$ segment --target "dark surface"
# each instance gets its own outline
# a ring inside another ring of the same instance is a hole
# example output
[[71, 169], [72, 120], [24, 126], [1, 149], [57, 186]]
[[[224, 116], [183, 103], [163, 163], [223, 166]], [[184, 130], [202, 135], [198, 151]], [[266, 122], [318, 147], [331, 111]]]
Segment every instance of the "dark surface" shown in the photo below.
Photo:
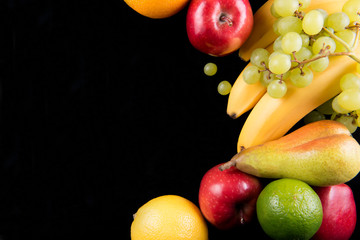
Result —
[[[2, 166], [4, 172], [1, 176], [2, 199], [0, 230], [0, 238], [6, 239], [44, 239], [130, 239], [130, 228], [133, 213], [142, 205], [154, 197], [167, 194], [176, 194], [186, 198], [198, 205], [198, 188], [202, 177], [208, 169], [219, 163], [227, 161], [235, 154], [237, 138], [246, 115], [236, 121], [226, 115], [227, 97], [217, 94], [217, 84], [224, 79], [233, 83], [245, 64], [237, 57], [237, 53], [221, 58], [210, 57], [194, 49], [188, 42], [185, 25], [186, 9], [169, 19], [155, 20], [141, 16], [131, 9], [122, 1], [61, 1], [9, 0], [2, 9], [5, 37], [1, 59], [1, 142]], [[210, 239], [239, 239], [246, 236], [266, 238], [261, 228], [255, 224], [229, 231], [219, 231], [209, 225]], [[203, 67], [208, 61], [218, 64], [218, 73], [212, 77], [204, 76]], [[354, 189], [356, 202], [360, 204], [358, 176], [348, 184]], [[254, 11], [263, 1], [251, 1]], [[360, 231], [358, 226], [353, 239], [359, 238]]]

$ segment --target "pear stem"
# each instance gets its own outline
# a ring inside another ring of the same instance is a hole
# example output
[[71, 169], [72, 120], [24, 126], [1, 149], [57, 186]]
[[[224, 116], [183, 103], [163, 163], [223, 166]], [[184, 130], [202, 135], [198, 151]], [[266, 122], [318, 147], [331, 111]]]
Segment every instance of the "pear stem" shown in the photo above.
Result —
[[236, 166], [236, 162], [238, 158], [238, 155], [241, 154], [242, 151], [246, 149], [245, 148], [244, 146], [241, 146], [240, 151], [235, 155], [231, 158], [231, 160], [221, 165], [219, 168], [220, 171], [223, 171], [232, 167]]

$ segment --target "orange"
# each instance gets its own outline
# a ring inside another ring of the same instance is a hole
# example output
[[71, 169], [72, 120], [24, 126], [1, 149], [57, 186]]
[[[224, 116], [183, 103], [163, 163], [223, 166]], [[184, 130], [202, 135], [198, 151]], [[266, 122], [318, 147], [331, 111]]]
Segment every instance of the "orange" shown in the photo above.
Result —
[[177, 13], [184, 8], [189, 1], [190, 0], [124, 0], [129, 6], [137, 12], [147, 17], [156, 19], [165, 18], [172, 16]]
[[281, 240], [293, 239], [304, 240], [310, 239], [317, 231], [319, 229], [322, 222], [323, 215], [322, 206], [320, 199], [314, 190], [307, 184], [299, 180], [284, 178], [271, 182], [263, 189], [258, 198], [256, 207], [258, 220], [265, 233], [271, 237], [272, 239]]
[[165, 195], [153, 199], [146, 203], [141, 207], [138, 210], [134, 215], [134, 219], [131, 226], [131, 239], [134, 240], [208, 240], [208, 231], [206, 223], [198, 207], [190, 201], [182, 197], [174, 195]]

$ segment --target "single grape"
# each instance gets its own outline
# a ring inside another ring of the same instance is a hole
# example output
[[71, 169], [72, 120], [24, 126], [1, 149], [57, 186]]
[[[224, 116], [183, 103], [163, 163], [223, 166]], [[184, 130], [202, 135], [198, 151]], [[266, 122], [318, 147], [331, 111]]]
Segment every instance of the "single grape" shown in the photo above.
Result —
[[360, 89], [356, 89], [352, 88], [353, 89], [347, 89], [343, 91], [337, 96], [338, 102], [339, 105], [343, 108], [347, 110], [352, 111], [359, 109], [360, 109]]
[[274, 52], [270, 55], [269, 60], [269, 68], [272, 73], [277, 74], [282, 74], [288, 71], [291, 67], [291, 59], [290, 55], [278, 52]]
[[270, 10], [271, 14], [276, 18], [282, 17], [276, 12], [276, 11], [274, 7], [274, 4], [272, 4]]
[[217, 65], [213, 63], [207, 63], [204, 67], [204, 73], [208, 76], [212, 76], [216, 74], [217, 70]]
[[274, 30], [278, 35], [283, 35], [289, 32], [295, 32], [300, 34], [302, 31], [302, 21], [298, 18], [294, 16], [286, 16], [288, 17], [279, 18], [277, 22], [276, 20], [276, 26], [273, 28], [276, 28], [276, 31]]
[[271, 97], [276, 98], [281, 98], [285, 95], [287, 91], [287, 87], [285, 82], [281, 80], [275, 80], [271, 82], [270, 82], [267, 88], [267, 92]]
[[260, 70], [257, 66], [251, 65], [244, 69], [243, 74], [243, 80], [248, 84], [252, 84], [256, 83], [260, 80], [261, 74]]
[[299, 0], [299, 4], [300, 4], [299, 10], [304, 10], [310, 6], [311, 2], [311, 0]]
[[360, 89], [360, 78], [356, 75], [352, 73], [346, 73], [340, 80], [340, 87], [342, 91], [349, 89], [355, 88], [356, 89]]
[[312, 48], [314, 54], [319, 54], [322, 49], [327, 49], [330, 53], [334, 53], [336, 49], [336, 44], [334, 40], [330, 37], [322, 36], [324, 37], [320, 37], [313, 43]]
[[319, 33], [324, 25], [324, 20], [323, 16], [319, 11], [315, 10], [311, 10], [306, 14], [305, 15], [302, 21], [302, 27], [304, 32], [309, 35], [315, 35]]
[[228, 81], [224, 80], [225, 81], [221, 81], [218, 85], [218, 88], [217, 89], [219, 94], [224, 95], [226, 95], [230, 93], [232, 85], [231, 87], [231, 85]]
[[[295, 53], [295, 56], [297, 60], [301, 62], [305, 60], [307, 60], [312, 58], [312, 51], [310, 50], [306, 47], [301, 47], [300, 50]], [[296, 63], [295, 61], [295, 65], [296, 67]]]
[[[329, 57], [326, 56], [313, 61], [309, 64], [312, 70], [316, 72], [321, 72], [325, 70], [326, 70], [329, 65]], [[320, 56], [318, 53], [317, 55], [315, 55], [311, 58], [316, 58]]]
[[356, 22], [354, 21], [360, 22], [360, 14], [359, 16], [360, 8], [360, 0], [348, 0], [343, 6], [342, 11], [348, 15], [350, 22]]
[[333, 99], [331, 99], [327, 101], [315, 109], [318, 111], [323, 114], [328, 115], [330, 115], [334, 113], [334, 111], [332, 107], [332, 103]]
[[250, 62], [254, 65], [262, 69], [264, 69], [263, 63], [265, 63], [266, 66], [268, 66], [268, 59], [270, 55], [270, 54], [266, 49], [262, 48], [258, 48], [254, 50], [253, 50], [252, 54], [251, 52]]
[[283, 17], [289, 16], [293, 15], [295, 11], [299, 9], [299, 1], [297, 0], [274, 0], [274, 8], [277, 14], [278, 14]]
[[350, 133], [354, 133], [355, 132], [357, 128], [357, 124], [355, 119], [351, 116], [342, 115], [339, 117], [335, 118], [335, 121], [339, 122], [345, 125], [348, 129]]
[[323, 120], [325, 119], [325, 115], [319, 112], [319, 111], [314, 110], [312, 111], [306, 115], [303, 119], [305, 124], [307, 124], [318, 121]]
[[284, 35], [283, 36], [281, 44], [282, 49], [285, 53], [290, 54], [293, 52], [298, 51], [299, 51], [302, 46], [302, 40], [301, 35], [295, 32], [289, 32]]
[[273, 44], [273, 49], [274, 51], [278, 51], [281, 52], [282, 50], [281, 46], [282, 36], [280, 36], [276, 38]]
[[263, 71], [265, 72], [261, 72], [261, 74], [260, 81], [263, 86], [266, 87], [270, 84], [269, 83], [273, 81], [274, 80], [278, 79], [275, 74], [271, 74], [267, 71]]
[[300, 35], [302, 39], [302, 46], [305, 47], [309, 46], [310, 40], [310, 39], [309, 35], [303, 33], [301, 34]]
[[325, 26], [333, 28], [335, 32], [337, 32], [343, 30], [350, 24], [350, 20], [347, 14], [343, 12], [337, 12], [329, 15], [327, 18]]
[[324, 20], [324, 24], [325, 23], [328, 16], [328, 14], [326, 10], [322, 9], [318, 8], [320, 9], [315, 9], [318, 11], [322, 14]]
[[337, 95], [334, 99], [333, 97], [332, 105], [332, 109], [333, 107], [334, 112], [344, 114], [351, 112], [349, 110], [345, 109], [341, 106], [339, 105], [338, 101], [338, 97]]
[[[357, 34], [353, 31], [348, 29], [344, 29], [346, 30], [339, 31], [334, 34], [337, 36], [345, 42], [351, 47], [352, 47], [355, 41], [356, 35]], [[346, 52], [348, 51], [343, 44], [336, 40], [335, 39], [336, 47], [336, 52]]]
[[291, 71], [290, 78], [291, 83], [296, 87], [301, 88], [308, 86], [312, 81], [313, 79], [313, 73], [309, 68], [305, 67], [304, 66], [301, 72], [300, 68], [296, 68]]

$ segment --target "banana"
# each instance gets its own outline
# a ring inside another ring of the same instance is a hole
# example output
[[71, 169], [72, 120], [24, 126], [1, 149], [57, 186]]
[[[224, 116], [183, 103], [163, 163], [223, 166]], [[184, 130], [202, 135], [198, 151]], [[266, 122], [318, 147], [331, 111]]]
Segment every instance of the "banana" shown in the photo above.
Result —
[[[241, 46], [239, 50], [239, 57], [245, 61], [249, 61], [252, 51], [258, 48], [266, 48], [278, 37], [273, 30], [273, 25], [276, 19], [270, 12], [271, 5], [273, 4], [274, 0], [269, 0], [264, 4], [255, 12], [254, 17], [254, 23], [252, 31], [246, 42]], [[329, 13], [339, 12], [342, 11], [342, 7], [348, 0], [312, 0], [308, 8], [305, 9], [305, 12], [315, 9], [323, 9]]]
[[[242, 71], [236, 80], [231, 89], [228, 100], [227, 109], [227, 113], [231, 118], [235, 119], [255, 106], [255, 105], [266, 92], [266, 87], [259, 82], [252, 84], [247, 84], [243, 79], [243, 73], [246, 68], [252, 65], [250, 62]], [[266, 48], [270, 53], [273, 52], [272, 44]]]
[[[331, 56], [328, 68], [323, 72], [314, 72], [313, 82], [308, 86], [304, 88], [297, 88], [288, 83], [288, 92], [283, 98], [277, 99], [271, 97], [266, 93], [254, 107], [244, 124], [238, 139], [237, 147], [239, 152], [243, 147], [247, 148], [256, 145], [262, 144], [268, 141], [278, 139], [288, 132], [298, 121], [311, 111], [341, 92], [339, 81], [344, 74], [351, 72], [356, 72], [356, 62], [348, 56]], [[354, 51], [357, 56], [360, 54], [360, 43]]]

